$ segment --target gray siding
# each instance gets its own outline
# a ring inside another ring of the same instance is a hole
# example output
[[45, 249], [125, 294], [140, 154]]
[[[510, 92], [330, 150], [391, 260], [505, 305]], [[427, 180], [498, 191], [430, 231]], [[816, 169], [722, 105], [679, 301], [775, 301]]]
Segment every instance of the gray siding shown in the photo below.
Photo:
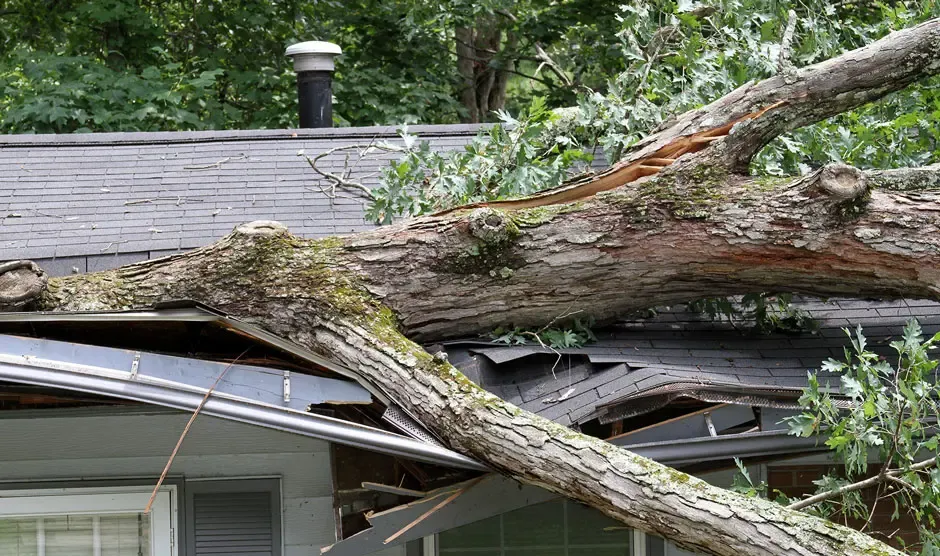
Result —
[[[187, 414], [158, 411], [123, 415], [61, 410], [56, 412], [19, 412], [0, 421], [0, 481], [7, 482], [155, 477], [159, 475], [188, 418]], [[335, 542], [329, 446], [326, 442], [208, 417], [198, 417], [184, 442], [171, 470], [171, 476], [183, 476], [186, 480], [234, 477], [279, 477], [281, 481], [281, 517], [284, 533], [284, 555], [289, 556], [318, 556], [320, 547]]]

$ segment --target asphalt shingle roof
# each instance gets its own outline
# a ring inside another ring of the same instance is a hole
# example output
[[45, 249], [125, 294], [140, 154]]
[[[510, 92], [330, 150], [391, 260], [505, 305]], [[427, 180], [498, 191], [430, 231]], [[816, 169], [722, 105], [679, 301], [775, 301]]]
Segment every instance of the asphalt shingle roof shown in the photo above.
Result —
[[[221, 131], [176, 133], [123, 133], [75, 135], [17, 135], [0, 137], [0, 260], [32, 258], [53, 274], [93, 271], [206, 245], [231, 231], [239, 223], [264, 219], [282, 221], [296, 234], [309, 237], [351, 233], [372, 227], [364, 218], [361, 199], [328, 197], [315, 186], [325, 183], [298, 154], [299, 150], [310, 156], [344, 145], [394, 140], [399, 136], [393, 127], [304, 130]], [[409, 130], [439, 150], [463, 148], [476, 134], [480, 126], [416, 126]], [[370, 186], [377, 183], [379, 170], [389, 156], [369, 156], [352, 169], [352, 177]], [[336, 153], [322, 160], [324, 170], [338, 172], [346, 168], [346, 153]]]
[[[807, 372], [818, 368], [828, 358], [842, 359], [848, 340], [842, 328], [860, 325], [874, 350], [886, 356], [891, 353], [888, 342], [899, 337], [904, 324], [914, 316], [929, 335], [940, 330], [940, 303], [916, 300], [877, 301], [843, 300], [801, 300], [798, 305], [812, 315], [819, 327], [815, 333], [752, 335], [682, 308], [662, 310], [654, 317], [623, 322], [598, 333], [598, 341], [580, 348], [560, 350], [562, 357], [539, 345], [511, 346], [475, 340], [449, 342], [444, 346], [452, 361], [483, 387], [514, 404], [566, 425], [604, 416], [606, 411], [641, 410], [647, 406], [639, 400], [680, 392], [707, 389], [748, 393], [798, 391], [806, 385]], [[837, 377], [819, 373], [820, 378], [831, 377], [833, 387], [838, 385]]]

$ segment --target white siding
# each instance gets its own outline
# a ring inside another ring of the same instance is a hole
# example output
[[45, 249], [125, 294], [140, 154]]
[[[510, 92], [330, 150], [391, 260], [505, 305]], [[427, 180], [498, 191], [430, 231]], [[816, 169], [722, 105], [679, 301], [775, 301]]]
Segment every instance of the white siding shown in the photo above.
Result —
[[[146, 414], [103, 414], [99, 411], [63, 411], [56, 412], [31, 412], [0, 420], [0, 481], [11, 482], [69, 479], [105, 479], [154, 477], [160, 474], [190, 415], [157, 411]], [[281, 480], [285, 556], [319, 556], [319, 548], [335, 542], [330, 463], [328, 442], [199, 415], [186, 438], [170, 472], [171, 476], [183, 476], [188, 480], [204, 478], [278, 476]]]

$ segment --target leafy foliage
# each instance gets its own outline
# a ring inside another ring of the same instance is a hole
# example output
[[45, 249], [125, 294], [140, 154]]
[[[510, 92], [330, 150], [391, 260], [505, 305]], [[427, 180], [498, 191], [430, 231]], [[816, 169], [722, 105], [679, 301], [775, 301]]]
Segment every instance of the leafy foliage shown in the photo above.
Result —
[[552, 325], [538, 329], [528, 329], [517, 327], [499, 327], [493, 330], [489, 336], [494, 342], [516, 345], [522, 345], [530, 343], [536, 343], [555, 349], [565, 349], [581, 347], [597, 339], [592, 329], [594, 323], [592, 319], [584, 319], [578, 318], [564, 325]]
[[[797, 65], [810, 64], [940, 13], [936, 1], [851, 2], [760, 0], [658, 0], [618, 4], [578, 0], [472, 1], [358, 0], [206, 2], [107, 0], [62, 1], [10, 0], [0, 12], [0, 125], [4, 132], [48, 132], [287, 127], [296, 123], [294, 80], [283, 48], [299, 40], [332, 40], [344, 48], [334, 83], [336, 123], [354, 125], [455, 122], [463, 112], [454, 31], [459, 26], [493, 25], [504, 34], [497, 56], [472, 61], [512, 71], [505, 107], [521, 115], [535, 98], [544, 98], [547, 109], [576, 105], [575, 116], [539, 146], [550, 147], [554, 136], [577, 137], [580, 146], [602, 145], [611, 159], [671, 115], [705, 103], [747, 81], [773, 73], [786, 10], [793, 7], [799, 15], [793, 58]], [[773, 174], [805, 170], [831, 158], [865, 166], [922, 163], [937, 156], [939, 130], [928, 123], [938, 117], [938, 81], [934, 78], [885, 101], [779, 139], [758, 158], [756, 170]], [[549, 65], [537, 49], [551, 58]]]
[[566, 136], [555, 136], [545, 140], [556, 117], [546, 106], [543, 99], [537, 97], [522, 118], [515, 119], [505, 112], [499, 112], [504, 125], [494, 126], [482, 132], [462, 151], [435, 151], [427, 141], [419, 141], [404, 128], [402, 136], [405, 152], [383, 170], [380, 186], [373, 191], [373, 201], [367, 209], [367, 216], [379, 223], [389, 223], [396, 216], [417, 215], [475, 201], [484, 201], [526, 194], [561, 184], [578, 164], [590, 161], [591, 156], [585, 153], [580, 144]]
[[[889, 344], [896, 355], [889, 360], [871, 350], [860, 327], [853, 333], [846, 329], [852, 347], [846, 348], [844, 361], [830, 359], [823, 363], [820, 371], [840, 375], [840, 385], [821, 384], [818, 375], [809, 375], [809, 385], [800, 399], [800, 405], [806, 408], [803, 413], [788, 419], [791, 433], [798, 436], [827, 435], [825, 442], [844, 465], [844, 472], [828, 475], [816, 482], [820, 492], [830, 492], [835, 495], [815, 506], [814, 511], [826, 516], [841, 515], [861, 520], [868, 526], [874, 510], [859, 490], [845, 489], [849, 485], [870, 476], [880, 477], [876, 500], [893, 506], [895, 519], [902, 513], [910, 513], [919, 528], [924, 553], [932, 553], [940, 543], [937, 519], [940, 515], [940, 473], [936, 461], [940, 439], [936, 426], [940, 413], [940, 404], [937, 363], [928, 353], [940, 342], [940, 333], [925, 340], [917, 320], [911, 320], [904, 329], [902, 338]], [[878, 469], [869, 469], [875, 453]]]
[[5, 72], [0, 75], [0, 86], [6, 92], [1, 106], [5, 106], [0, 127], [3, 132], [11, 132], [25, 126], [38, 133], [88, 132], [95, 129], [158, 130], [169, 128], [200, 129], [210, 126], [217, 114], [223, 114], [224, 108], [211, 94], [223, 71], [219, 70], [184, 70], [179, 63], [169, 62], [143, 68], [139, 73], [116, 72], [102, 62], [87, 56], [40, 57], [26, 50], [20, 50], [12, 54]]
[[459, 105], [454, 95], [454, 62], [441, 47], [444, 39], [431, 30], [408, 27], [402, 16], [409, 2], [267, 0], [184, 2], [140, 2], [133, 0], [90, 0], [82, 1], [10, 0], [0, 11], [0, 126], [6, 133], [43, 132], [219, 129], [224, 128], [284, 128], [296, 125], [295, 79], [283, 49], [300, 40], [333, 40], [345, 50], [334, 85], [336, 123], [362, 125], [408, 121], [445, 122], [457, 120]]
[[[928, 0], [862, 6], [815, 1], [793, 4], [769, 0], [719, 0], [706, 4], [660, 0], [620, 6], [619, 29], [609, 37], [605, 47], [619, 58], [618, 73], [605, 82], [592, 81], [596, 89], [581, 86], [575, 107], [550, 112], [551, 102], [537, 95], [529, 108], [515, 118], [499, 111], [500, 124], [480, 136], [466, 152], [448, 156], [420, 146], [410, 150], [383, 176], [383, 186], [369, 214], [382, 223], [401, 215], [415, 215], [468, 202], [525, 195], [556, 186], [578, 168], [577, 150], [593, 153], [600, 146], [610, 162], [673, 115], [705, 104], [750, 80], [768, 77], [777, 71], [781, 34], [789, 7], [798, 13], [792, 60], [798, 65], [814, 63], [867, 43], [892, 31], [940, 14], [940, 5]], [[934, 78], [889, 98], [777, 139], [756, 156], [752, 169], [759, 174], [779, 175], [806, 172], [828, 161], [842, 161], [862, 167], [924, 164], [940, 154], [940, 128], [929, 123], [940, 117], [940, 79]], [[552, 57], [562, 67], [568, 61], [571, 76], [580, 68], [565, 49], [581, 49], [581, 43], [555, 46]], [[753, 311], [767, 316], [772, 326], [788, 326], [793, 314], [777, 322], [777, 313], [756, 298]], [[535, 84], [526, 92], [557, 99], [551, 87]], [[594, 60], [598, 67], [613, 68], [607, 61]], [[587, 36], [587, 26], [577, 30]]]
[[816, 330], [816, 324], [809, 313], [792, 305], [792, 294], [786, 293], [770, 294], [760, 293], [758, 294], [747, 294], [735, 299], [725, 298], [705, 298], [688, 303], [689, 310], [699, 312], [717, 320], [725, 319], [734, 326], [750, 326], [755, 332], [766, 334], [775, 332], [798, 333]]

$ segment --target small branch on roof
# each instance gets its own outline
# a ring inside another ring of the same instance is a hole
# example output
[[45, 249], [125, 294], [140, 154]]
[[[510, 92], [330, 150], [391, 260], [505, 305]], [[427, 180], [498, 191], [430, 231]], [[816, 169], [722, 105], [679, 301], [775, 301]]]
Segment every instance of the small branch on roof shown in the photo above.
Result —
[[214, 163], [203, 165], [188, 165], [183, 167], [184, 170], [204, 170], [216, 168], [216, 169], [220, 169], [223, 164], [233, 160], [239, 160], [248, 158], [246, 155], [242, 154], [234, 157], [227, 157]]
[[[104, 247], [99, 251], [103, 253], [111, 249], [111, 247], [122, 244], [122, 243], [126, 243], [129, 241], [127, 240], [121, 240], [123, 241], [110, 242]], [[117, 250], [115, 250], [115, 254], [117, 254]]]
[[124, 205], [129, 206], [152, 203], [163, 201], [174, 201], [178, 206], [187, 202], [202, 202], [203, 199], [187, 197], [177, 196], [175, 197], [159, 197], [124, 201]]
[[[352, 191], [368, 199], [375, 199], [371, 189], [357, 181], [350, 179], [351, 169], [355, 168], [363, 158], [376, 151], [397, 153], [404, 152], [404, 148], [386, 143], [373, 143], [346, 145], [324, 151], [313, 157], [308, 156], [301, 150], [297, 154], [305, 159], [313, 170], [328, 181], [331, 185], [328, 189], [321, 186], [309, 189], [320, 192], [332, 199], [336, 198], [336, 188], [340, 188]], [[319, 166], [321, 161], [325, 158], [336, 153], [344, 151], [357, 151], [358, 158], [352, 168], [350, 168], [348, 154], [345, 160], [343, 174], [338, 174], [324, 170]]]
[[41, 211], [37, 209], [30, 209], [36, 214], [40, 216], [42, 216], [63, 219], [61, 218], [65, 218], [64, 216], [55, 214], [48, 213]]

